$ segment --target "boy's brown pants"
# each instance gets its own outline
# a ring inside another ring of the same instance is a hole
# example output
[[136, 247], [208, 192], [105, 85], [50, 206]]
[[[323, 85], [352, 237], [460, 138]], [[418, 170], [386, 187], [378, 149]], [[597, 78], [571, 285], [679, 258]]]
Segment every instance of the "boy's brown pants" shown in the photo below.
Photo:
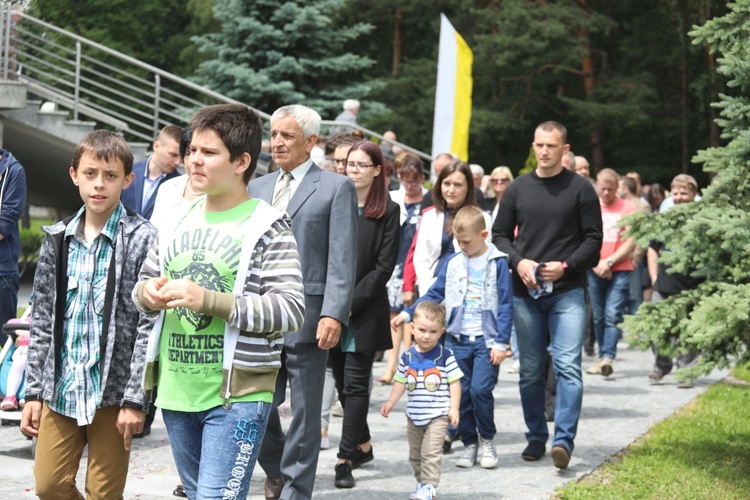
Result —
[[120, 411], [120, 407], [109, 407], [97, 410], [92, 423], [86, 426], [78, 426], [76, 420], [59, 414], [53, 411], [44, 402], [40, 421], [34, 469], [36, 484], [36, 493], [42, 500], [51, 499], [80, 499], [84, 498], [76, 486], [75, 481], [84, 449], [88, 443], [88, 461], [85, 484], [86, 499], [122, 499], [127, 476], [130, 452], [125, 451], [123, 439], [115, 426]]
[[429, 484], [436, 488], [439, 484], [441, 461], [443, 453], [443, 441], [449, 425], [449, 420], [447, 416], [434, 418], [426, 426], [417, 426], [407, 417], [407, 437], [409, 445], [409, 460], [414, 470], [417, 481], [423, 484]]

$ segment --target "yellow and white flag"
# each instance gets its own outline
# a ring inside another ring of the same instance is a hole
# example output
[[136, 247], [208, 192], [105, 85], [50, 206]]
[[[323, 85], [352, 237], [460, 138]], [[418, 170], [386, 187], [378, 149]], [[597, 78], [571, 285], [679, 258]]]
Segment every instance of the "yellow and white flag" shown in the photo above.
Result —
[[472, 76], [473, 53], [463, 38], [453, 27], [445, 15], [441, 13], [441, 26], [440, 31], [436, 95], [433, 132], [432, 153], [433, 157], [441, 153], [449, 152], [454, 154], [464, 161], [468, 161], [469, 130], [471, 114], [473, 81]]

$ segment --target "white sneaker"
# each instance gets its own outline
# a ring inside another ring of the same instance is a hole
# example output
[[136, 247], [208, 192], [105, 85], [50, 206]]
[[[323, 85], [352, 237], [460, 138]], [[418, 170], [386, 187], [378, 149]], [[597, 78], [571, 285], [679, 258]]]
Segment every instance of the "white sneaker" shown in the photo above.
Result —
[[498, 459], [496, 451], [494, 444], [492, 440], [486, 440], [480, 436], [481, 453], [480, 464], [481, 468], [489, 469], [493, 468], [497, 465]]
[[435, 488], [431, 485], [427, 484], [423, 484], [421, 488], [415, 493], [414, 500], [432, 500], [436, 495]]
[[456, 466], [464, 468], [471, 468], [476, 463], [478, 451], [478, 443], [473, 443], [473, 444], [466, 446], [462, 455], [456, 463]]
[[325, 450], [330, 449], [330, 440], [328, 436], [324, 436], [326, 437], [321, 437], [321, 441], [320, 448], [321, 450]]
[[519, 373], [520, 367], [520, 363], [517, 359], [507, 370], [507, 373], [511, 374], [518, 373]]
[[412, 500], [418, 499], [418, 497], [417, 496], [424, 485], [423, 484], [418, 482], [416, 485], [416, 487], [414, 493], [410, 494], [409, 499]]

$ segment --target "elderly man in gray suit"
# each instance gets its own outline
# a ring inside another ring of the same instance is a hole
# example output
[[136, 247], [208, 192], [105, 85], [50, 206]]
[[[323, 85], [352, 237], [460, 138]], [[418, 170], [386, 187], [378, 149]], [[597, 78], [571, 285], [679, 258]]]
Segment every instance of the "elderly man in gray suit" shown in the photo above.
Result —
[[[292, 219], [292, 230], [296, 238], [303, 275], [306, 305], [305, 323], [302, 330], [284, 335], [283, 366], [278, 375], [273, 407], [258, 462], [266, 473], [266, 498], [308, 499], [312, 496], [321, 438], [320, 431], [321, 404], [328, 350], [338, 343], [342, 327], [348, 323], [356, 270], [357, 235], [356, 194], [352, 181], [347, 177], [321, 170], [310, 158], [310, 153], [316, 142], [321, 119], [316, 111], [301, 105], [290, 105], [278, 109], [271, 117], [271, 143], [273, 160], [281, 170], [250, 182], [247, 189], [251, 196], [262, 199], [287, 212]], [[291, 403], [293, 418], [286, 438], [282, 432], [277, 407], [284, 401], [287, 382], [291, 385]]]

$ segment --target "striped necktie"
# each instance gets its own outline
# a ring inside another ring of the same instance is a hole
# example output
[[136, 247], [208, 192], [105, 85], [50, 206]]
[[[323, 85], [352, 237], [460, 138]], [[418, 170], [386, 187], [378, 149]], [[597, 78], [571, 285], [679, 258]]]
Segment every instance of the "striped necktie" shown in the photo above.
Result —
[[272, 203], [273, 207], [281, 211], [285, 211], [290, 200], [291, 194], [291, 184], [292, 174], [289, 172], [283, 172], [282, 179], [278, 187]]

